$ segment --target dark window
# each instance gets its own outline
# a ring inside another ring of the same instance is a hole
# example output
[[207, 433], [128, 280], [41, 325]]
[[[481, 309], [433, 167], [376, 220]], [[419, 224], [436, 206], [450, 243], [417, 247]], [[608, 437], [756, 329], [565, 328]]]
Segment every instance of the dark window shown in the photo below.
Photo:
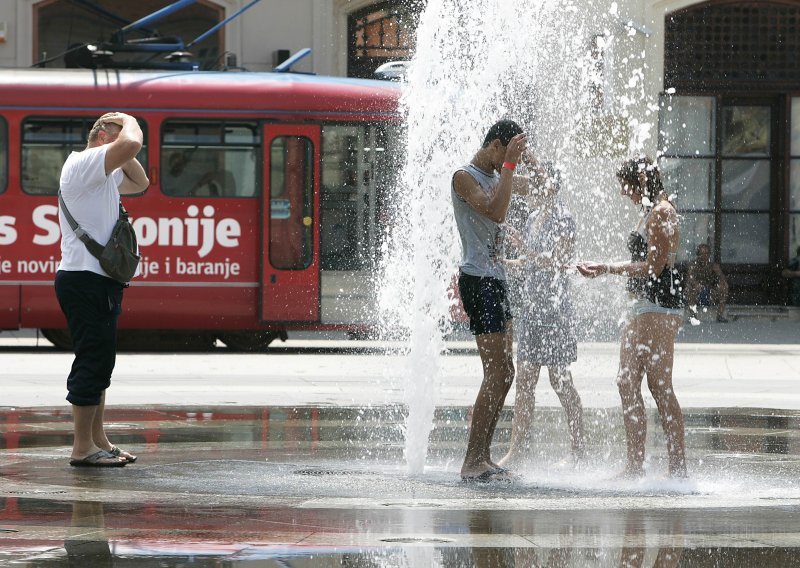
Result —
[[313, 195], [314, 189], [313, 168], [314, 158], [313, 145], [308, 138], [296, 136], [284, 136], [273, 139], [270, 149], [270, 262], [273, 267], [286, 270], [300, 270], [309, 267], [313, 258]]
[[667, 15], [665, 21], [665, 86], [692, 89], [750, 84], [756, 85], [762, 90], [766, 84], [787, 84], [800, 82], [800, 21], [800, 6], [783, 3], [706, 3]]
[[163, 194], [174, 196], [215, 197], [252, 197], [258, 195], [257, 171], [260, 140], [256, 123], [197, 121], [167, 121], [162, 128], [161, 167], [160, 182]]
[[414, 35], [422, 5], [421, 1], [400, 1], [382, 2], [355, 12], [348, 17], [349, 44], [348, 49], [348, 76], [366, 78], [371, 78], [375, 70], [382, 64], [390, 61], [409, 60], [414, 53]]
[[[54, 117], [25, 119], [22, 126], [21, 185], [25, 193], [36, 195], [57, 195], [61, 170], [66, 159], [71, 152], [85, 150], [87, 143], [88, 133], [98, 116], [91, 117]], [[146, 145], [143, 146], [137, 157], [147, 172], [147, 156]], [[147, 139], [144, 121], [138, 120], [140, 125]]]

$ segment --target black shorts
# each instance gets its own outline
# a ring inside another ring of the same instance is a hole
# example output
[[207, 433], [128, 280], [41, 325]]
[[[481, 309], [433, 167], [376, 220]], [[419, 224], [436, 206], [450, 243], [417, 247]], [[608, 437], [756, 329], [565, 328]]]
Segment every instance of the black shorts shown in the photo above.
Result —
[[55, 290], [61, 308], [65, 315], [72, 340], [75, 357], [67, 382], [67, 400], [75, 406], [90, 406], [99, 405], [103, 391], [110, 385], [111, 375], [115, 365], [117, 334], [117, 320], [121, 311], [123, 285], [110, 278], [88, 271], [58, 271], [55, 280]]
[[477, 277], [460, 272], [458, 281], [459, 291], [464, 309], [470, 319], [470, 330], [475, 335], [504, 332], [508, 323], [512, 317], [505, 281], [489, 277]]

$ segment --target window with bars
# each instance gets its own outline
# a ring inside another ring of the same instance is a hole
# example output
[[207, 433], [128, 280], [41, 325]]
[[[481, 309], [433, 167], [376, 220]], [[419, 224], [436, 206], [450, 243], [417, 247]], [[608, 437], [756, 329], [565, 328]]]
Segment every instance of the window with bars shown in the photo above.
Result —
[[348, 20], [349, 45], [348, 50], [348, 76], [369, 78], [380, 65], [389, 61], [408, 60], [413, 55], [414, 45], [414, 35], [422, 3], [413, 1], [396, 1], [379, 3], [353, 13]]
[[732, 85], [759, 84], [762, 88], [765, 82], [776, 84], [800, 82], [800, 57], [796, 56], [800, 48], [800, 5], [786, 3], [721, 2], [707, 3], [674, 12], [665, 17], [665, 87], [691, 88]]

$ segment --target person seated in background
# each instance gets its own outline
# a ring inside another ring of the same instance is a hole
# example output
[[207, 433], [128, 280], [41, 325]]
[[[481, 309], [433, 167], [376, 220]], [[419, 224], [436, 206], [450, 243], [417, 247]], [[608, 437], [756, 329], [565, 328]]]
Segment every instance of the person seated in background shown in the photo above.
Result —
[[162, 169], [161, 184], [163, 192], [167, 195], [174, 196], [191, 196], [200, 176], [196, 167], [188, 167], [190, 158], [189, 153], [182, 150], [170, 152], [165, 164], [162, 161]]
[[789, 279], [788, 286], [789, 289], [788, 300], [789, 305], [794, 306], [800, 306], [800, 246], [798, 246], [796, 250], [796, 256], [789, 261], [787, 268], [782, 271], [781, 275], [785, 278]]
[[716, 321], [720, 323], [729, 323], [725, 315], [725, 311], [728, 295], [728, 284], [719, 264], [710, 260], [711, 251], [709, 244], [699, 244], [696, 250], [696, 258], [687, 264], [686, 278], [687, 292], [687, 304], [690, 310], [696, 311], [698, 303], [702, 305], [711, 305], [712, 303], [717, 305]]
[[231, 172], [214, 168], [214, 156], [198, 150], [190, 151], [179, 150], [171, 153], [167, 158], [163, 172], [161, 183], [164, 193], [171, 196], [212, 197], [232, 196], [236, 194], [235, 180]]
[[235, 180], [232, 174], [226, 170], [212, 170], [204, 174], [196, 183], [192, 191], [192, 196], [205, 197], [219, 197], [236, 195], [235, 184]]

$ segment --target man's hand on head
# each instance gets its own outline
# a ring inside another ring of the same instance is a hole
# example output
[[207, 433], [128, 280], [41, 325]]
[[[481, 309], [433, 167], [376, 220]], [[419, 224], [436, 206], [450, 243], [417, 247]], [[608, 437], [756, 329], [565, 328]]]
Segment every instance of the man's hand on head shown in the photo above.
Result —
[[527, 139], [525, 134], [522, 133], [515, 136], [510, 140], [505, 153], [505, 161], [516, 163], [519, 163], [521, 156], [526, 149]]
[[119, 112], [111, 112], [104, 114], [101, 118], [101, 120], [106, 123], [112, 123], [117, 125], [123, 127], [125, 119], [130, 116], [126, 114]]

